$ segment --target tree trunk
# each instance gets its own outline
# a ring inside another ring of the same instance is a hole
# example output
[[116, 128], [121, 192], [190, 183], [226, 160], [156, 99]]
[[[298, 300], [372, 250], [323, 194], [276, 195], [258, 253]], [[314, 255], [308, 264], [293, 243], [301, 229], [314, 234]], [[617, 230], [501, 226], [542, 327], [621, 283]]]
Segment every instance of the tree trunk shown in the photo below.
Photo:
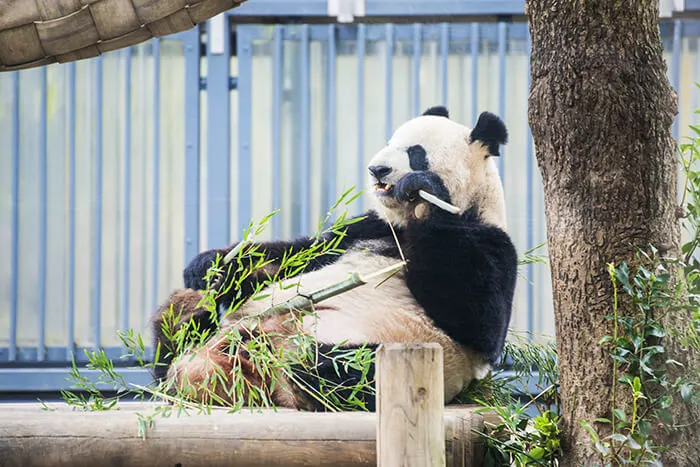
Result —
[[[595, 460], [589, 439], [578, 421], [610, 416], [612, 360], [599, 343], [602, 337], [612, 333], [611, 323], [603, 319], [612, 314], [613, 290], [605, 263], [634, 260], [634, 246], [655, 245], [662, 253], [677, 254], [681, 235], [676, 214], [676, 159], [671, 127], [676, 111], [676, 96], [668, 81], [659, 30], [658, 0], [568, 0], [564, 1], [528, 0], [526, 5], [532, 39], [529, 115], [539, 165], [543, 179], [561, 382], [565, 465], [589, 465]], [[700, 457], [700, 444], [694, 437], [695, 426], [669, 435], [657, 433], [656, 441], [671, 448], [665, 465], [693, 465]], [[665, 346], [669, 357], [688, 363], [688, 358], [671, 336]], [[675, 410], [676, 422], [693, 417], [689, 410]], [[674, 326], [688, 322], [688, 316], [673, 316]]]

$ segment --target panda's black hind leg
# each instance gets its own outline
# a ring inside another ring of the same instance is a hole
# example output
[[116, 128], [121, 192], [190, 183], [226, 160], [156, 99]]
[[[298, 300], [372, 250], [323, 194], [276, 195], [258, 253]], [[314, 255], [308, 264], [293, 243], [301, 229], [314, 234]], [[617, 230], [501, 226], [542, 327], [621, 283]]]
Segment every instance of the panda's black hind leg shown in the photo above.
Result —
[[[344, 409], [359, 409], [358, 404], [362, 404], [366, 410], [372, 412], [376, 411], [375, 388], [375, 362], [376, 350], [379, 344], [348, 345], [342, 346], [326, 344], [318, 344], [313, 350], [309, 358], [310, 364], [293, 366], [294, 378], [306, 394], [314, 410], [324, 411], [329, 409], [320, 399]], [[315, 394], [318, 398], [311, 396]]]

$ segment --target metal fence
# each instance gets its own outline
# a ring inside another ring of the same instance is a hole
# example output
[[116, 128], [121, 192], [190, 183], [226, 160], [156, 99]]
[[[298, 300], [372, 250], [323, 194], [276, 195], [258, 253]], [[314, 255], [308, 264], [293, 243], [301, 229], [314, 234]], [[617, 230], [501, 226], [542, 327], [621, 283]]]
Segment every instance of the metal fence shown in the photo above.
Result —
[[[223, 16], [200, 28], [86, 61], [0, 75], [0, 258], [0, 390], [51, 389], [64, 385], [65, 369], [47, 370], [47, 366], [65, 366], [73, 354], [82, 361], [82, 348], [102, 347], [115, 359], [122, 353], [115, 330], [133, 328], [147, 335], [147, 318], [174, 288], [180, 287], [182, 267], [201, 249], [223, 246], [239, 238], [248, 222], [281, 208], [265, 238], [286, 238], [312, 232], [321, 216], [344, 189], [363, 184], [366, 163], [399, 124], [434, 104], [447, 104], [453, 118], [469, 126], [481, 110], [491, 110], [505, 118], [512, 136], [499, 161], [507, 200], [509, 230], [520, 253], [545, 241], [542, 192], [527, 123], [529, 41], [525, 22], [460, 22], [425, 24], [233, 24], [262, 16], [273, 2], [255, 0], [258, 10]], [[693, 83], [699, 70], [700, 21], [675, 19], [662, 24], [671, 81], [680, 93], [680, 114], [675, 131], [684, 135], [700, 97]], [[544, 265], [525, 266], [519, 281], [512, 328], [553, 335], [549, 271]], [[367, 204], [361, 198], [350, 210], [360, 213]], [[390, 16], [391, 10], [374, 12]]]

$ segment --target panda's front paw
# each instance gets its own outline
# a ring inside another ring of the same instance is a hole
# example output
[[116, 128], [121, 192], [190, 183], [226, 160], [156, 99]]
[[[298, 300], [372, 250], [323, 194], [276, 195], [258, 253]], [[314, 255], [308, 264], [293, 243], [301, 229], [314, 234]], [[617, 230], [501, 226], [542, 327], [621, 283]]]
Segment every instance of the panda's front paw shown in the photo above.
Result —
[[[210, 250], [198, 254], [188, 265], [185, 269], [183, 274], [185, 287], [196, 290], [205, 290], [208, 284], [205, 278], [210, 268], [215, 264], [219, 265], [219, 269], [223, 269], [223, 259], [228, 250]], [[219, 258], [217, 261], [217, 255]]]
[[449, 193], [444, 185], [441, 178], [435, 173], [427, 171], [414, 171], [408, 173], [399, 180], [394, 189], [394, 196], [400, 202], [413, 202], [419, 199], [419, 191], [422, 190], [439, 198], [446, 202], [450, 202], [450, 198]]

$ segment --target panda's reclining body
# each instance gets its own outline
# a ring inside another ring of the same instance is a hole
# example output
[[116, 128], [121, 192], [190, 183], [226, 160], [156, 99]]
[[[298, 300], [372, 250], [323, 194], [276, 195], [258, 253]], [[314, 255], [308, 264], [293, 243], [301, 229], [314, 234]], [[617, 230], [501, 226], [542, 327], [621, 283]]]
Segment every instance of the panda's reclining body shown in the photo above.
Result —
[[[508, 137], [503, 122], [491, 113], [482, 114], [473, 130], [449, 120], [446, 108], [436, 107], [399, 127], [385, 148], [376, 154], [368, 166], [375, 208], [366, 213], [363, 220], [349, 225], [340, 246], [345, 252], [340, 255], [325, 255], [312, 261], [303, 274], [293, 279], [300, 283], [302, 294], [345, 280], [351, 272], [368, 274], [399, 262], [404, 254], [407, 266], [378, 287], [371, 283], [323, 301], [314, 308], [315, 314], [303, 315], [303, 330], [314, 335], [322, 351], [342, 342], [348, 348], [365, 344], [437, 342], [443, 347], [446, 402], [454, 398], [471, 380], [485, 376], [502, 351], [509, 322], [516, 277], [517, 260], [515, 250], [505, 230], [505, 210], [501, 182], [492, 158]], [[198, 254], [184, 272], [186, 289], [175, 292], [154, 319], [154, 334], [165, 365], [156, 369], [156, 377], [169, 379], [176, 384], [195, 386], [206, 384], [216, 371], [245, 377], [251, 385], [264, 384], [264, 379], [241, 353], [233, 356], [221, 339], [211, 338], [204, 346], [173, 359], [166, 354], [172, 344], [161, 331], [163, 313], [172, 306], [182, 321], [192, 319], [201, 328], [215, 328], [208, 311], [196, 306], [205, 287], [204, 276], [216, 258], [230, 252], [232, 247]], [[338, 371], [321, 350], [313, 377], [300, 370], [294, 381], [307, 386], [306, 392], [287, 379], [269, 392], [273, 402], [279, 406], [308, 409], [322, 409], [308, 394], [308, 388], [317, 387], [321, 379], [351, 383], [359, 377], [353, 369]], [[299, 293], [299, 288], [270, 287], [261, 294], [270, 296], [261, 300], [249, 300], [222, 320], [221, 329], [240, 324], [241, 316], [256, 314]], [[310, 247], [313, 239], [302, 238], [291, 242], [271, 242], [260, 244], [270, 262], [264, 273], [273, 275], [284, 253]], [[288, 327], [288, 316], [273, 316], [262, 321], [256, 330], [289, 335], [299, 331]], [[254, 292], [256, 276], [251, 278], [239, 289], [222, 294], [217, 303], [224, 310], [239, 292], [244, 300]], [[420, 189], [460, 208], [460, 214], [452, 214], [424, 201], [417, 195]], [[233, 404], [230, 389], [220, 386], [214, 390], [220, 400]], [[366, 400], [368, 409], [374, 409], [373, 396]], [[393, 225], [401, 252], [388, 223]], [[292, 345], [278, 339], [275, 345]]]

